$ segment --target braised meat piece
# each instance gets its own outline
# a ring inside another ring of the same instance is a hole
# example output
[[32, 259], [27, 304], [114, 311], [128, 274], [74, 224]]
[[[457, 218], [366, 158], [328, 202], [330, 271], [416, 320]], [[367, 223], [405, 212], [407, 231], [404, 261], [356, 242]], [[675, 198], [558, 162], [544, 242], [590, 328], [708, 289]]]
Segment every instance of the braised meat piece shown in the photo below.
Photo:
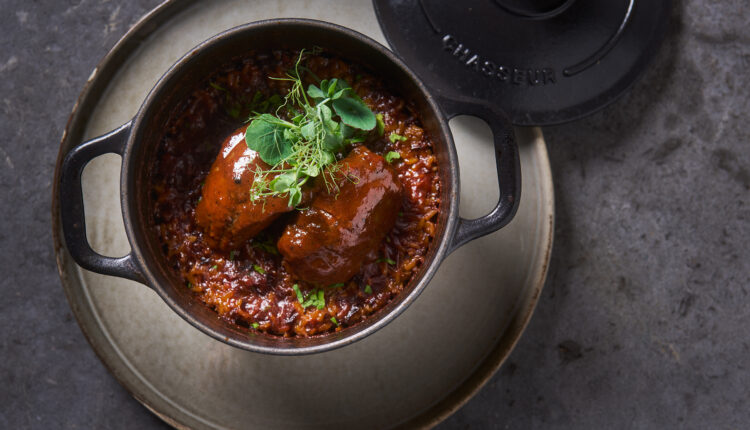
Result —
[[262, 161], [256, 151], [249, 149], [245, 142], [245, 125], [226, 139], [206, 178], [202, 191], [202, 197], [196, 207], [196, 221], [206, 235], [210, 245], [225, 250], [238, 247], [267, 227], [283, 213], [292, 210], [288, 205], [288, 197], [269, 197], [257, 202], [250, 201], [250, 190], [254, 180], [256, 168], [269, 169], [269, 165]]
[[284, 256], [289, 270], [300, 279], [319, 285], [328, 285], [346, 281], [357, 273], [368, 254], [377, 247], [394, 226], [401, 203], [401, 187], [396, 173], [382, 156], [372, 152], [363, 145], [352, 150], [350, 154], [340, 162], [341, 168], [335, 174], [337, 187], [327, 191], [324, 186], [314, 197], [307, 210], [301, 211], [294, 222], [287, 226], [277, 244], [279, 252]]

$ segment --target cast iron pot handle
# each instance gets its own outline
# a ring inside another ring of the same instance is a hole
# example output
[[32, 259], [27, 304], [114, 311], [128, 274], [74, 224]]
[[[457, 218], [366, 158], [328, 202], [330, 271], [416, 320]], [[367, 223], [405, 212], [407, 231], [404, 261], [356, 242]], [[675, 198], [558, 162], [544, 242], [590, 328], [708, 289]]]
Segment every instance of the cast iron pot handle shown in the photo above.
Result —
[[475, 219], [468, 220], [460, 217], [448, 250], [449, 254], [469, 241], [493, 232], [503, 227], [511, 221], [517, 211], [520, 198], [521, 188], [520, 161], [513, 126], [505, 113], [493, 106], [472, 100], [460, 100], [441, 97], [439, 103], [448, 119], [463, 114], [479, 117], [488, 123], [492, 131], [494, 139], [494, 146], [499, 192], [499, 200], [495, 207], [485, 216]]
[[122, 154], [131, 130], [132, 121], [109, 133], [86, 142], [74, 148], [68, 153], [63, 161], [60, 188], [60, 212], [65, 242], [68, 250], [76, 262], [84, 268], [98, 273], [125, 278], [145, 283], [141, 270], [135, 262], [132, 251], [126, 256], [118, 258], [106, 257], [95, 252], [90, 246], [86, 237], [86, 232], [81, 181], [81, 174], [87, 163], [96, 157], [108, 153]]

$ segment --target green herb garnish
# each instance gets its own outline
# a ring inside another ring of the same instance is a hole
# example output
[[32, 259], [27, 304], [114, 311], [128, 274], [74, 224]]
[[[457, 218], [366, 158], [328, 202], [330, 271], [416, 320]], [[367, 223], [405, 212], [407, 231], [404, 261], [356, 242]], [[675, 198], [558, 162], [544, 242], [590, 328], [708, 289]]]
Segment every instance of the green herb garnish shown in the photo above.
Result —
[[329, 286], [328, 288], [334, 289], [343, 287], [346, 284], [342, 283], [337, 283]]
[[332, 323], [333, 322], [336, 326], [339, 326], [339, 324], [336, 318], [334, 317], [336, 316], [332, 316], [330, 319]]
[[393, 151], [389, 151], [385, 156], [385, 160], [389, 163], [391, 163], [393, 160], [401, 158], [401, 156], [399, 152]]
[[233, 261], [236, 257], [238, 253], [238, 251], [233, 251], [235, 250], [231, 251], [229, 257], [230, 261]]
[[294, 284], [293, 289], [295, 292], [298, 302], [305, 308], [312, 306], [314, 306], [318, 309], [323, 309], [325, 306], [325, 294], [323, 289], [316, 289], [312, 290], [309, 294], [305, 296], [301, 291], [298, 284]]
[[257, 265], [253, 265], [253, 269], [257, 272], [261, 274], [265, 274], [266, 273], [264, 269], [261, 266]]
[[395, 261], [388, 258], [381, 258], [375, 261], [380, 262], [385, 262], [390, 265], [395, 265], [396, 263]]
[[384, 135], [385, 127], [384, 118], [383, 114], [380, 113], [376, 115], [377, 131], [380, 137]]
[[209, 85], [215, 89], [222, 91], [227, 91], [225, 88], [218, 84], [213, 82], [210, 82]]
[[392, 133], [389, 135], [389, 139], [391, 143], [395, 143], [397, 141], [406, 141], [407, 139], [407, 137], [400, 135], [396, 133]]
[[298, 284], [294, 284], [293, 287], [293, 289], [296, 294], [298, 302], [301, 304], [304, 302], [304, 298], [302, 293], [299, 288]]
[[258, 329], [259, 327], [259, 323], [255, 322], [254, 322], [251, 324], [254, 329]]
[[218, 266], [219, 265], [214, 265], [210, 268], [213, 270], [217, 270]]
[[336, 169], [336, 154], [353, 142], [361, 142], [364, 138], [361, 133], [374, 129], [377, 123], [376, 116], [345, 81], [339, 79], [321, 80], [319, 86], [310, 85], [305, 92], [299, 72], [304, 50], [300, 54], [293, 70], [285, 77], [272, 79], [292, 82], [292, 88], [274, 114], [254, 114], [246, 131], [245, 139], [249, 148], [258, 152], [261, 159], [272, 167], [266, 170], [256, 170], [253, 184], [250, 194], [253, 201], [271, 196], [289, 195], [289, 206], [296, 207], [302, 199], [302, 187], [309, 179], [322, 175], [326, 186], [330, 190], [334, 187], [333, 180]]
[[325, 306], [325, 301], [324, 292], [321, 288], [320, 290], [315, 290], [311, 291], [309, 295], [305, 299], [305, 301], [301, 304], [305, 308], [312, 306], [314, 306], [318, 309], [323, 309]]
[[366, 285], [364, 290], [366, 294], [372, 294], [372, 289], [370, 285], [368, 285], [370, 284]]
[[325, 306], [325, 301], [324, 292], [321, 288], [320, 290], [313, 290], [308, 296], [303, 304], [301, 305], [305, 308], [312, 306], [314, 306], [318, 309], [323, 309]]
[[272, 241], [268, 240], [266, 241], [254, 240], [252, 244], [253, 248], [259, 248], [269, 253], [274, 255], [278, 255], [278, 251], [275, 245]]

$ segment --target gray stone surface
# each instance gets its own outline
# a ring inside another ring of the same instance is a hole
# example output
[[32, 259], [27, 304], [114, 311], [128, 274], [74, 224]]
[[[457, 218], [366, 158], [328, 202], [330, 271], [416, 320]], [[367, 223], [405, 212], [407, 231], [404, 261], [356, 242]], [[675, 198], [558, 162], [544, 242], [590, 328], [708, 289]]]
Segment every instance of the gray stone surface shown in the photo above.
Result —
[[[555, 244], [548, 282], [530, 327], [500, 372], [463, 408], [439, 428], [746, 428], [750, 418], [750, 335], [750, 264], [747, 242], [750, 237], [750, 167], [748, 111], [750, 107], [750, 12], [744, 0], [677, 2], [673, 23], [658, 60], [624, 98], [605, 110], [581, 121], [545, 130], [554, 174], [557, 210]], [[52, 247], [50, 209], [52, 175], [60, 137], [71, 107], [93, 67], [130, 25], [156, 4], [157, 0], [113, 1], [1, 0], [0, 5], [0, 110], [0, 259], [4, 272], [0, 305], [0, 428], [166, 428], [119, 385], [92, 352], [70, 312], [57, 276]]]

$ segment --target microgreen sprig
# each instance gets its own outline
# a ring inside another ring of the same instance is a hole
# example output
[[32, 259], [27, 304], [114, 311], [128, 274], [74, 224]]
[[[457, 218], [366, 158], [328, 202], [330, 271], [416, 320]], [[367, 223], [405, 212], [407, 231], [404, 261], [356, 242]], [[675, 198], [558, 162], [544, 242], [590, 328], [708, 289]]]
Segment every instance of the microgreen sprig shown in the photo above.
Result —
[[301, 202], [303, 185], [312, 178], [322, 175], [329, 192], [333, 187], [334, 175], [337, 170], [336, 155], [351, 143], [364, 141], [367, 132], [373, 130], [377, 124], [376, 116], [347, 83], [341, 79], [321, 80], [318, 86], [310, 84], [305, 92], [299, 72], [304, 50], [300, 54], [293, 70], [284, 77], [272, 79], [292, 82], [292, 87], [275, 114], [257, 114], [250, 118], [250, 123], [246, 131], [245, 139], [249, 148], [257, 151], [261, 159], [270, 165], [271, 169], [256, 169], [254, 181], [250, 193], [252, 201], [268, 197], [288, 195], [289, 199], [288, 206], [295, 207]]

